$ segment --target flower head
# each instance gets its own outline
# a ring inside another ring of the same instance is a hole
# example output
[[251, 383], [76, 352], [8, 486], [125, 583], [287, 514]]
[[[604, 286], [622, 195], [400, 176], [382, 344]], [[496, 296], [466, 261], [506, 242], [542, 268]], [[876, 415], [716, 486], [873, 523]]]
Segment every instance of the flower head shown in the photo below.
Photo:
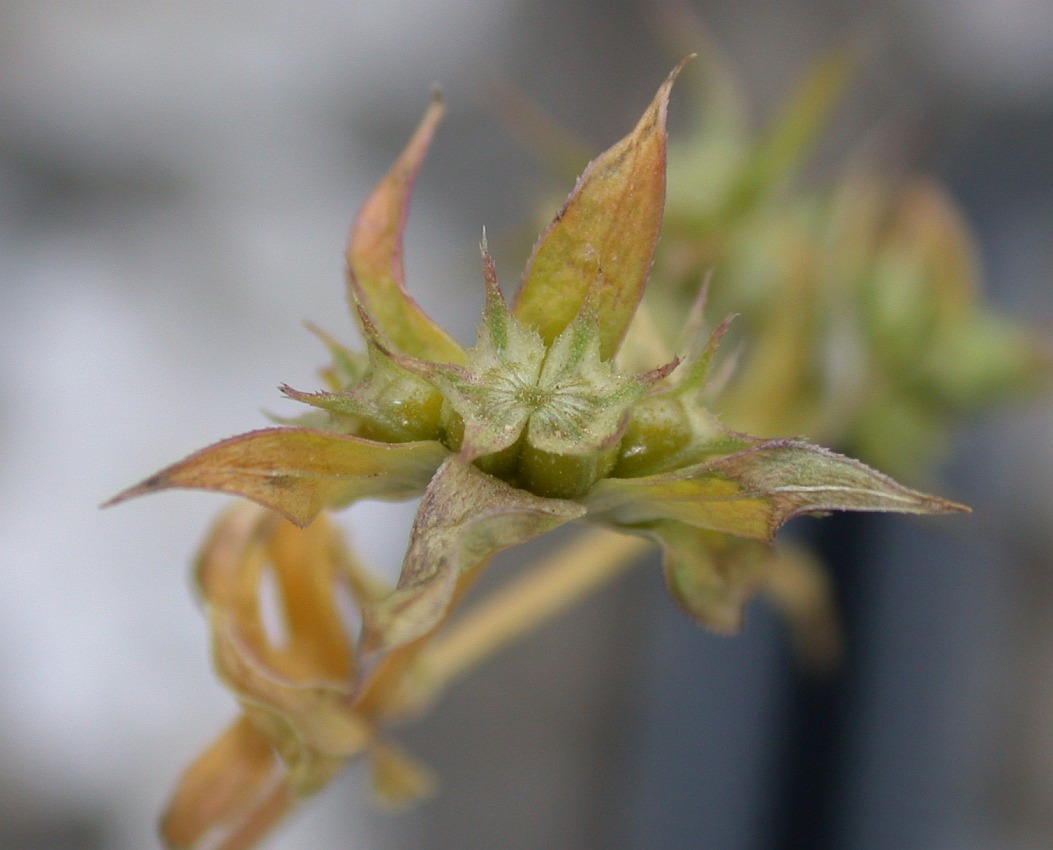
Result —
[[[217, 667], [244, 707], [244, 716], [188, 775], [170, 821], [196, 836], [193, 803], [211, 781], [226, 790], [216, 796], [229, 825], [265, 819], [326, 781], [345, 757], [368, 750], [400, 787], [420, 790], [419, 774], [377, 738], [377, 720], [412, 704], [397, 687], [399, 666], [442, 624], [457, 596], [494, 554], [579, 518], [659, 543], [675, 600], [700, 623], [722, 630], [734, 630], [765, 563], [764, 544], [792, 517], [844, 509], [944, 514], [962, 507], [909, 489], [856, 461], [798, 439], [760, 439], [726, 429], [702, 402], [709, 369], [726, 323], [710, 334], [701, 333], [700, 308], [688, 320], [682, 356], [635, 371], [624, 365], [641, 359], [624, 345], [643, 297], [661, 228], [666, 184], [666, 115], [670, 91], [683, 63], [668, 76], [633, 131], [591, 163], [531, 252], [514, 302], [506, 302], [484, 242], [482, 249], [486, 302], [475, 346], [465, 350], [423, 313], [404, 287], [402, 237], [411, 187], [443, 109], [435, 98], [403, 153], [367, 201], [353, 225], [347, 254], [349, 298], [365, 339], [366, 353], [354, 353], [323, 335], [334, 356], [324, 392], [303, 392], [284, 386], [285, 394], [315, 408], [308, 423], [253, 431], [215, 444], [151, 476], [113, 501], [179, 486], [242, 495], [292, 522], [260, 509], [239, 507], [222, 521], [199, 566], [199, 580], [209, 609]], [[350, 561], [320, 514], [364, 498], [401, 499], [423, 495], [396, 588], [380, 588]], [[275, 571], [286, 603], [287, 641], [278, 648], [264, 636], [254, 595], [265, 562]], [[353, 641], [339, 625], [331, 595], [340, 583], [350, 586], [362, 632]], [[240, 772], [220, 774], [212, 770], [218, 752], [237, 752]]]

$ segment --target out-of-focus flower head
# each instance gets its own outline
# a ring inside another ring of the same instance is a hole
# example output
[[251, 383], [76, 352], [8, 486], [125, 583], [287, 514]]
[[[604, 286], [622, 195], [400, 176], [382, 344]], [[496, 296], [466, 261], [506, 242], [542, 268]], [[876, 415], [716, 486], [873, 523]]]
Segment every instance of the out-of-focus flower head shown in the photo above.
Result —
[[[863, 145], [824, 178], [801, 175], [857, 71], [863, 51], [854, 43], [823, 56], [798, 83], [771, 124], [759, 134], [746, 121], [748, 102], [732, 65], [711, 43], [691, 77], [697, 117], [695, 128], [670, 147], [670, 192], [663, 233], [646, 302], [660, 328], [690, 305], [699, 278], [712, 273], [715, 283], [710, 306], [742, 316], [735, 329], [742, 342], [734, 377], [712, 407], [729, 426], [766, 435], [795, 432], [840, 448], [899, 476], [924, 477], [937, 463], [951, 427], [966, 417], [1048, 384], [1053, 368], [1048, 346], [1022, 322], [1001, 315], [984, 297], [974, 239], [950, 196], [931, 179], [904, 174], [881, 163], [872, 146]], [[682, 11], [676, 22], [679, 38], [707, 44], [705, 30]]]

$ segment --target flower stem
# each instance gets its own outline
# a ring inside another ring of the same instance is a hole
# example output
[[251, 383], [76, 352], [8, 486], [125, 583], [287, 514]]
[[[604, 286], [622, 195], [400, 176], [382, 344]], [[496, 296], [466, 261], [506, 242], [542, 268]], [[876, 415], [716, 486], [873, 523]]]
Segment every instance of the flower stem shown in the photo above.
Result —
[[648, 540], [602, 529], [590, 528], [455, 621], [422, 649], [416, 661], [422, 703], [432, 700], [447, 686], [490, 655], [576, 602], [635, 562], [653, 546]]

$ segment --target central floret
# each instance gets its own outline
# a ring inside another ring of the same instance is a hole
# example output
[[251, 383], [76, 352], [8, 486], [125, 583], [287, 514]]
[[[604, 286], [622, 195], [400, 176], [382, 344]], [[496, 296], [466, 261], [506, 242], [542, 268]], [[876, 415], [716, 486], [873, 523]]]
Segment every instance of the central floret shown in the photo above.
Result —
[[495, 396], [499, 399], [502, 392], [507, 393], [509, 403], [523, 405], [529, 408], [534, 412], [538, 412], [542, 407], [550, 403], [553, 398], [553, 394], [542, 387], [518, 384], [513, 377], [508, 382], [508, 386], [501, 387], [500, 377], [495, 387]]
[[587, 296], [573, 320], [547, 346], [539, 333], [516, 318], [499, 289], [493, 263], [484, 243], [481, 247], [486, 285], [486, 303], [475, 346], [466, 352], [464, 365], [427, 361], [393, 351], [368, 322], [363, 322], [376, 349], [401, 369], [427, 382], [444, 397], [443, 428], [446, 446], [485, 471], [539, 496], [568, 498], [582, 495], [613, 466], [631, 407], [648, 387], [669, 373], [675, 362], [658, 370], [627, 378], [601, 357], [601, 329], [593, 297]]

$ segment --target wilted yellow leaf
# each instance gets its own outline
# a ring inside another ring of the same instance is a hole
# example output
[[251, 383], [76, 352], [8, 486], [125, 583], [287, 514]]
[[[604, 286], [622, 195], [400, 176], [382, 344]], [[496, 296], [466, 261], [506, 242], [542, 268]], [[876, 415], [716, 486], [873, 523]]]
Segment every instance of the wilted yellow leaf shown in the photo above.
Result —
[[298, 525], [306, 525], [325, 507], [341, 507], [362, 498], [399, 499], [418, 496], [448, 453], [439, 442], [427, 441], [387, 444], [355, 437], [299, 428], [276, 428], [253, 431], [211, 445], [164, 469], [110, 500], [106, 505], [171, 488], [203, 489], [242, 496], [279, 512]]
[[770, 540], [784, 523], [797, 515], [838, 510], [936, 514], [967, 511], [966, 507], [912, 490], [855, 460], [801, 441], [776, 440], [755, 442], [750, 448], [671, 472], [637, 478], [603, 479], [595, 485], [586, 500], [591, 515], [628, 526], [669, 519], [756, 540]]

